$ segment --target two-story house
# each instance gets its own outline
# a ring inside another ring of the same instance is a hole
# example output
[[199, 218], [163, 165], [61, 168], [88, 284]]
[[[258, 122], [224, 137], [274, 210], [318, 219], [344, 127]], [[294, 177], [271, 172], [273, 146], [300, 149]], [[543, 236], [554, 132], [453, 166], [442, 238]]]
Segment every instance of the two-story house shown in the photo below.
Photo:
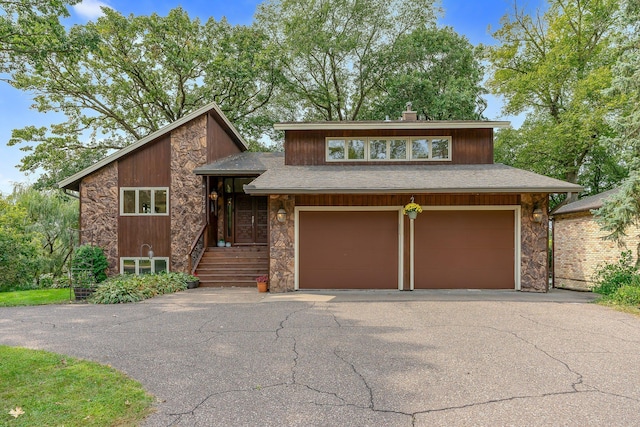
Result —
[[[281, 123], [274, 127], [285, 132], [284, 154], [248, 152], [246, 142], [215, 104], [210, 104], [60, 183], [63, 188], [80, 191], [82, 241], [95, 243], [107, 249], [111, 273], [172, 271], [197, 272], [204, 286], [253, 285], [256, 274], [269, 274], [271, 291], [291, 291], [301, 289], [415, 289], [470, 288], [546, 291], [548, 287], [548, 193], [580, 191], [579, 186], [493, 162], [493, 129], [508, 126], [508, 122], [480, 121], [421, 121], [409, 110], [398, 121]], [[424, 209], [414, 221], [403, 215], [403, 206], [413, 200]], [[148, 257], [147, 248], [153, 247], [153, 258]]]

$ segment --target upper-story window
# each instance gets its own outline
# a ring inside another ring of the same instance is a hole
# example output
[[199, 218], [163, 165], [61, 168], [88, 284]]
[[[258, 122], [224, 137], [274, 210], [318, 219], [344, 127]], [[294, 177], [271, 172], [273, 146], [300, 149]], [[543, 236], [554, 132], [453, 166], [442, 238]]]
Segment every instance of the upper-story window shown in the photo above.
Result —
[[326, 157], [328, 162], [354, 161], [451, 161], [451, 137], [445, 136], [424, 136], [420, 137], [371, 137], [349, 138], [326, 138]]
[[167, 187], [145, 188], [132, 188], [122, 187], [120, 190], [120, 215], [168, 215], [169, 209], [168, 197], [169, 191]]

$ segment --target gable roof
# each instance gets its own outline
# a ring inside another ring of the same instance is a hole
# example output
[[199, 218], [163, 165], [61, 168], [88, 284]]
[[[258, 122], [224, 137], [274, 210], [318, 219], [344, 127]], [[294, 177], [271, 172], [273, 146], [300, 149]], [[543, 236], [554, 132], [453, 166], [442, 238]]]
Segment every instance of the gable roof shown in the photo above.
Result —
[[340, 166], [336, 165], [318, 166], [290, 166], [284, 165], [270, 169], [243, 188], [247, 194], [337, 194], [424, 193], [557, 193], [582, 191], [581, 186], [501, 164], [480, 164], [478, 165], [386, 165]]
[[572, 202], [561, 206], [552, 212], [551, 215], [560, 215], [564, 214], [582, 212], [599, 209], [607, 198], [618, 193], [620, 188], [616, 188], [611, 190], [610, 190]]
[[214, 101], [163, 127], [147, 136], [128, 146], [115, 152], [92, 165], [58, 183], [59, 188], [65, 188], [72, 189], [77, 187], [83, 178], [92, 173], [151, 142], [202, 115], [213, 112], [218, 116], [229, 129], [233, 138], [244, 150], [248, 150], [248, 144]]

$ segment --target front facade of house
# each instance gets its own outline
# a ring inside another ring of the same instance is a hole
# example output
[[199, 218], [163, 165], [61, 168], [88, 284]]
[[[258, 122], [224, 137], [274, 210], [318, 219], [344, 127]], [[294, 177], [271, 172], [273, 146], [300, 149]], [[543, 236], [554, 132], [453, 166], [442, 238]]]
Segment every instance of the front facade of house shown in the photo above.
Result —
[[632, 227], [627, 231], [627, 236], [621, 245], [614, 241], [605, 239], [607, 233], [602, 231], [594, 216], [592, 211], [602, 207], [604, 200], [619, 190], [614, 189], [561, 206], [552, 213], [553, 229], [553, 246], [554, 256], [553, 279], [555, 287], [578, 290], [589, 290], [594, 287], [593, 276], [598, 266], [607, 263], [614, 263], [618, 261], [622, 251], [628, 250], [632, 252], [633, 259], [637, 259], [637, 251], [640, 244], [640, 227]]
[[[547, 249], [548, 224], [546, 214], [549, 193], [579, 191], [580, 187], [543, 176], [493, 163], [493, 128], [509, 125], [504, 122], [457, 121], [453, 122], [417, 121], [411, 112], [405, 112], [402, 120], [375, 122], [284, 123], [275, 126], [285, 133], [284, 154], [247, 152], [241, 137], [216, 106], [212, 104], [61, 183], [62, 187], [80, 191], [83, 240], [105, 247], [111, 263], [110, 273], [158, 271], [167, 268], [173, 271], [197, 272], [203, 285], [252, 285], [256, 274], [269, 274], [271, 292], [311, 289], [417, 289], [472, 288], [546, 291], [548, 286]], [[414, 221], [402, 214], [402, 207], [412, 200], [424, 209]], [[145, 244], [153, 247], [154, 259], [148, 259]]]

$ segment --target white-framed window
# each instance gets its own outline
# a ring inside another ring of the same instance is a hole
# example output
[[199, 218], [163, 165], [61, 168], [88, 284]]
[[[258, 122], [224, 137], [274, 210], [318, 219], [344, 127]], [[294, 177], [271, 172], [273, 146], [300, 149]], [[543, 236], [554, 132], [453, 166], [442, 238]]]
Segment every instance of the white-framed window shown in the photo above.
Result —
[[388, 137], [326, 138], [326, 158], [328, 162], [359, 161], [440, 161], [451, 161], [451, 136], [417, 136], [415, 137]]
[[367, 145], [366, 138], [328, 138], [326, 146], [327, 149], [326, 154], [326, 158], [331, 161], [366, 161]]
[[144, 257], [120, 257], [120, 274], [133, 274], [137, 275], [144, 274], [148, 274], [164, 272], [169, 272], [169, 257], [156, 257], [152, 258]]
[[169, 189], [166, 187], [120, 187], [120, 215], [128, 216], [141, 215], [169, 215]]

